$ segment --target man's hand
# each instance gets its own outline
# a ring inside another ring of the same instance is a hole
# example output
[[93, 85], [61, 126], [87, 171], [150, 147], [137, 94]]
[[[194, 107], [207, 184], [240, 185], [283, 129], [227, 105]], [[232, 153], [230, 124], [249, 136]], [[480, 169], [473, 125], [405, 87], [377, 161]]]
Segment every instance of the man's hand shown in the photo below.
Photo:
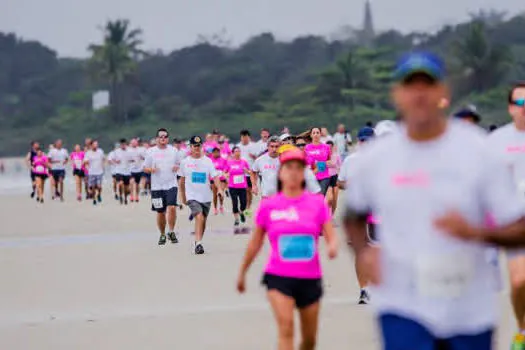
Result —
[[451, 211], [442, 216], [438, 218], [434, 221], [434, 226], [439, 229], [446, 232], [454, 237], [463, 239], [468, 240], [478, 240], [482, 239], [480, 231], [468, 223], [466, 219], [458, 212], [454, 211]]

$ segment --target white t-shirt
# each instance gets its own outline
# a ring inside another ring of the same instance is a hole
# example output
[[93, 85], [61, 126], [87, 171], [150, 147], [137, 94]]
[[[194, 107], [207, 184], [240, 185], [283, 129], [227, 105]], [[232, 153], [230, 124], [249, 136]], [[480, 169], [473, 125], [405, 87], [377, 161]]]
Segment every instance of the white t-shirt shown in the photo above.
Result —
[[134, 173], [139, 173], [143, 171], [144, 165], [143, 167], [145, 157], [146, 155], [146, 149], [143, 147], [128, 147], [128, 151], [131, 155], [131, 172]]
[[247, 161], [250, 166], [250, 169], [253, 165], [254, 161], [250, 156], [250, 154], [257, 156], [258, 154], [258, 149], [259, 149], [256, 143], [250, 142], [246, 145], [244, 145], [240, 143], [236, 146], [239, 147], [241, 152], [241, 157]]
[[260, 183], [261, 195], [264, 197], [269, 196], [269, 191], [276, 186], [274, 183], [270, 184], [271, 181], [275, 181], [275, 176], [280, 166], [280, 162], [278, 157], [274, 158], [270, 157], [268, 153], [263, 155], [256, 159], [252, 167], [252, 171], [258, 173], [261, 177], [261, 185]]
[[338, 181], [341, 181], [346, 183], [349, 179], [351, 175], [353, 170], [356, 169], [355, 163], [358, 158], [359, 158], [358, 153], [359, 152], [355, 152], [346, 157], [341, 166], [340, 173], [339, 171], [338, 177]]
[[254, 145], [256, 145], [256, 149], [257, 151], [255, 155], [258, 156], [260, 155], [267, 150], [267, 145], [268, 145], [267, 141], [260, 140]]
[[[112, 162], [110, 162], [110, 166], [109, 164], [111, 174], [114, 175], [116, 174], [115, 169], [115, 164]], [[108, 160], [112, 161], [114, 153], [114, 150], [113, 150], [109, 152], [108, 156]]]
[[486, 138], [473, 126], [456, 121], [449, 121], [446, 133], [439, 140], [419, 144], [408, 139], [404, 131], [372, 142], [361, 149], [357, 166], [351, 177], [346, 195], [348, 208], [365, 213], [372, 212], [382, 221], [377, 230], [381, 245], [382, 284], [373, 288], [374, 306], [379, 313], [393, 313], [410, 318], [424, 325], [437, 337], [446, 338], [460, 334], [475, 334], [497, 326], [497, 294], [493, 286], [492, 266], [485, 257], [487, 245], [459, 240], [435, 228], [434, 221], [449, 210], [456, 210], [475, 226], [485, 225], [486, 214], [490, 213], [497, 225], [509, 224], [525, 215], [525, 207], [515, 190], [510, 172], [502, 171], [505, 162], [487, 146]]
[[148, 150], [144, 164], [144, 168], [157, 168], [156, 172], [151, 174], [151, 189], [155, 191], [160, 190], [167, 190], [178, 186], [176, 175], [176, 172], [172, 169], [176, 166], [179, 167], [181, 161], [180, 154], [176, 149], [169, 145], [165, 148], [161, 149], [156, 146], [151, 148]]
[[212, 162], [208, 157], [203, 156], [200, 158], [196, 159], [192, 157], [188, 157], [182, 160], [180, 168], [180, 175], [185, 178], [185, 183], [186, 201], [194, 200], [200, 203], [207, 203], [212, 201], [212, 192], [209, 179], [214, 178], [219, 175]]
[[114, 163], [115, 169], [115, 174], [127, 176], [131, 175], [132, 154], [129, 150], [129, 148], [124, 149], [119, 148], [114, 150], [113, 155], [111, 159]]
[[334, 144], [337, 148], [338, 152], [340, 155], [344, 155], [347, 151], [348, 145], [348, 143], [352, 141], [351, 135], [348, 133], [342, 133], [336, 132], [333, 136], [333, 140]]
[[65, 170], [65, 166], [64, 162], [69, 158], [68, 152], [65, 148], [57, 149], [58, 148], [54, 148], [49, 151], [48, 157], [50, 158], [51, 165], [51, 169], [54, 170]]
[[514, 181], [519, 191], [525, 196], [525, 132], [517, 130], [513, 123], [511, 123], [499, 128], [490, 134], [489, 133], [488, 140], [489, 144], [498, 154], [502, 156], [513, 175]]
[[88, 162], [87, 167], [88, 171], [88, 175], [103, 175], [104, 171], [104, 153], [102, 149], [98, 148], [96, 151], [90, 150], [86, 152], [84, 160]]

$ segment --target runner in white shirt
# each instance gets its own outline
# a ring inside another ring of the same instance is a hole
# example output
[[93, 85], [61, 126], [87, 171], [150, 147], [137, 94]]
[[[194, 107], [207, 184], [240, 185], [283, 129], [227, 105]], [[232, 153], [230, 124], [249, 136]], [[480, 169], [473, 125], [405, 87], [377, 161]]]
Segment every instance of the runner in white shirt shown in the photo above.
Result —
[[88, 187], [90, 194], [89, 198], [93, 198], [93, 204], [95, 205], [101, 202], [102, 185], [102, 181], [104, 172], [104, 164], [105, 160], [104, 153], [102, 149], [98, 148], [98, 141], [94, 140], [90, 141], [91, 149], [86, 152], [84, 159], [85, 166], [88, 172]]
[[176, 217], [176, 210], [178, 190], [178, 185], [176, 175], [179, 168], [181, 159], [178, 151], [169, 144], [169, 135], [166, 129], [162, 128], [157, 131], [157, 146], [153, 147], [148, 150], [144, 164], [144, 172], [151, 174], [151, 190], [152, 210], [157, 212], [157, 225], [160, 232], [159, 245], [164, 245], [166, 242], [166, 222], [168, 226], [168, 237], [172, 243], [179, 243], [175, 233]]
[[352, 144], [352, 138], [350, 134], [351, 133], [346, 132], [346, 128], [345, 128], [344, 124], [339, 124], [337, 128], [337, 132], [333, 134], [333, 141], [337, 149], [342, 160], [344, 161], [348, 154], [348, 149]]
[[211, 207], [212, 195], [212, 191], [209, 182], [210, 177], [218, 189], [218, 195], [224, 197], [224, 192], [220, 186], [220, 181], [219, 174], [215, 168], [212, 161], [202, 153], [202, 139], [198, 136], [194, 136], [190, 139], [191, 155], [183, 160], [180, 167], [181, 183], [180, 183], [182, 202], [190, 208], [192, 217], [195, 219], [195, 233], [194, 254], [204, 254], [204, 248], [202, 244], [202, 240], [206, 226], [207, 218]]
[[144, 172], [143, 167], [146, 151], [143, 147], [139, 145], [139, 142], [137, 138], [133, 138], [130, 142], [130, 147], [128, 147], [128, 151], [131, 155], [131, 194], [130, 198], [131, 202], [139, 202], [140, 187], [142, 180]]
[[128, 204], [127, 198], [130, 193], [129, 188], [131, 176], [132, 155], [130, 151], [129, 153], [126, 139], [121, 139], [119, 143], [120, 143], [120, 147], [114, 151], [113, 156], [111, 160], [115, 166], [116, 177], [119, 194], [119, 198], [120, 204]]
[[52, 199], [59, 197], [61, 201], [64, 201], [64, 190], [65, 168], [69, 158], [68, 152], [63, 146], [62, 140], [56, 140], [54, 147], [50, 150], [48, 155], [51, 166], [51, 174], [54, 180], [54, 191], [52, 191]]
[[115, 200], [119, 200], [119, 199], [116, 176], [116, 166], [113, 162], [112, 160], [114, 155], [114, 151], [119, 148], [119, 144], [115, 144], [115, 146], [113, 150], [108, 153], [108, 155], [107, 159], [110, 169], [110, 171], [112, 179], [112, 187], [114, 195]]
[[[359, 263], [374, 285], [373, 294], [385, 349], [491, 349], [494, 330], [498, 321], [497, 294], [492, 285], [491, 266], [485, 257], [486, 247], [481, 241], [494, 241], [498, 243], [513, 234], [521, 238], [521, 244], [525, 239], [525, 204], [515, 191], [509, 171], [503, 171], [503, 161], [487, 146], [486, 139], [475, 127], [458, 121], [450, 121], [439, 106], [440, 99], [449, 97], [449, 91], [444, 83], [444, 70], [442, 60], [431, 54], [414, 52], [406, 56], [399, 62], [395, 75], [399, 83], [393, 87], [394, 102], [403, 116], [404, 131], [372, 142], [363, 149], [348, 188], [346, 225]], [[368, 246], [366, 236], [366, 219], [370, 211], [381, 218], [378, 234], [381, 243], [379, 247]], [[486, 229], [486, 213], [491, 213], [495, 224], [494, 228]], [[478, 242], [460, 241], [450, 235], [474, 237]]]
[[270, 132], [267, 128], [263, 128], [261, 131], [261, 135], [260, 133], [261, 139], [255, 143], [257, 147], [256, 146], [257, 151], [256, 156], [257, 157], [261, 156], [264, 152], [266, 152], [268, 144], [268, 140], [270, 136]]
[[[258, 155], [258, 148], [256, 144], [251, 141], [251, 133], [247, 130], [243, 130], [240, 132], [241, 142], [237, 145], [241, 152], [241, 157], [247, 161], [251, 169], [253, 166], [254, 162]], [[246, 215], [251, 216], [251, 205], [253, 200], [251, 176], [247, 175], [248, 188], [247, 191], [247, 206]]]
[[[252, 167], [251, 179], [253, 184], [252, 189], [253, 194], [256, 195], [261, 194], [262, 198], [268, 197], [270, 189], [275, 187], [275, 183], [270, 185], [269, 181], [274, 181], [278, 170], [280, 166], [279, 155], [278, 150], [280, 146], [280, 142], [278, 136], [273, 136], [268, 140], [268, 144], [267, 146], [268, 152], [256, 159]], [[259, 177], [261, 179], [260, 190], [259, 187]]]
[[[514, 85], [509, 94], [508, 101], [508, 109], [513, 121], [510, 123], [497, 129], [488, 136], [488, 140], [491, 148], [498, 152], [503, 158], [508, 166], [511, 170], [516, 188], [522, 200], [525, 196], [525, 88], [525, 83]], [[516, 250], [514, 251], [509, 251], [507, 256], [509, 273], [510, 278], [512, 302], [519, 329], [514, 341], [512, 349], [525, 349], [525, 250]]]

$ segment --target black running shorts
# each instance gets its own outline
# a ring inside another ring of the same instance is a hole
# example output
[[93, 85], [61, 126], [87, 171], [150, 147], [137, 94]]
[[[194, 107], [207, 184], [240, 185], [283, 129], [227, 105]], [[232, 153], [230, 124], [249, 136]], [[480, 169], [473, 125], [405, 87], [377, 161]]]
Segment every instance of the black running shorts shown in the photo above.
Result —
[[297, 308], [305, 308], [319, 301], [323, 295], [322, 279], [310, 279], [286, 277], [279, 276], [271, 274], [264, 274], [262, 281], [262, 284], [266, 286], [268, 290], [276, 290], [285, 295], [294, 298]]
[[152, 210], [160, 213], [164, 213], [168, 206], [177, 206], [178, 187], [173, 187], [168, 190], [152, 190], [151, 192]]

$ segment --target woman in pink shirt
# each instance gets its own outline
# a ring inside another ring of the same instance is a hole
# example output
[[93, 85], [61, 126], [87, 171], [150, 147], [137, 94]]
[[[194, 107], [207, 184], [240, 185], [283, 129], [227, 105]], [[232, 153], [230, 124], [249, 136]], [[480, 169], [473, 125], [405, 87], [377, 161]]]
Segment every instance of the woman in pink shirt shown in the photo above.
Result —
[[227, 162], [226, 171], [228, 178], [228, 184], [229, 192], [232, 202], [233, 214], [235, 219], [234, 224], [235, 233], [239, 233], [239, 229], [240, 223], [245, 223], [246, 221], [245, 211], [247, 207], [247, 191], [248, 185], [246, 176], [249, 172], [250, 168], [248, 162], [241, 157], [241, 152], [239, 147], [233, 147], [233, 157]]
[[77, 200], [80, 201], [82, 200], [82, 185], [85, 175], [84, 158], [85, 154], [81, 147], [78, 143], [74, 148], [74, 152], [70, 153], [70, 158], [72, 163], [73, 169], [73, 175], [75, 179], [77, 196]]
[[[226, 178], [224, 174], [227, 166], [227, 161], [221, 157], [219, 148], [215, 147], [210, 155], [210, 156], [215, 168], [220, 174], [221, 185], [222, 187], [224, 182], [225, 184]], [[218, 195], [218, 190], [215, 185], [212, 179], [210, 179], [212, 188], [213, 196], [214, 215], [218, 215], [219, 210], [217, 205], [219, 200], [220, 204], [220, 211], [222, 215], [224, 212], [224, 198]]]
[[307, 162], [312, 168], [320, 185], [322, 194], [326, 196], [330, 182], [330, 175], [329, 171], [331, 151], [329, 146], [321, 142], [321, 130], [317, 127], [311, 128], [310, 134], [312, 142], [305, 147], [305, 151], [307, 158]]
[[231, 151], [229, 143], [226, 140], [224, 136], [221, 136], [219, 139], [218, 143], [219, 145], [221, 157], [225, 159], [229, 159], [231, 157], [232, 151]]
[[35, 150], [36, 154], [33, 158], [32, 170], [35, 175], [36, 187], [36, 198], [37, 202], [44, 203], [43, 194], [44, 196], [45, 180], [48, 178], [50, 166], [50, 162], [48, 157], [45, 154], [40, 147]]
[[327, 200], [332, 211], [332, 215], [334, 214], [337, 208], [339, 190], [337, 182], [338, 182], [338, 175], [341, 167], [342, 161], [338, 151], [333, 141], [327, 141], [326, 143], [330, 148], [331, 155], [328, 163], [328, 167], [330, 178], [329, 187], [327, 193]]
[[305, 192], [305, 169], [307, 162], [304, 152], [294, 149], [280, 154], [280, 166], [277, 183], [278, 193], [262, 200], [256, 216], [256, 226], [246, 251], [236, 286], [240, 293], [245, 292], [245, 275], [264, 243], [264, 236], [268, 237], [271, 247], [262, 283], [267, 287], [267, 293], [278, 327], [278, 350], [292, 350], [294, 346], [294, 309], [298, 308], [301, 322], [302, 336], [300, 349], [315, 349], [320, 302], [323, 293], [322, 280], [318, 243], [321, 232], [324, 233], [329, 258], [334, 259], [337, 254], [337, 240], [331, 222], [330, 210], [322, 196]]

